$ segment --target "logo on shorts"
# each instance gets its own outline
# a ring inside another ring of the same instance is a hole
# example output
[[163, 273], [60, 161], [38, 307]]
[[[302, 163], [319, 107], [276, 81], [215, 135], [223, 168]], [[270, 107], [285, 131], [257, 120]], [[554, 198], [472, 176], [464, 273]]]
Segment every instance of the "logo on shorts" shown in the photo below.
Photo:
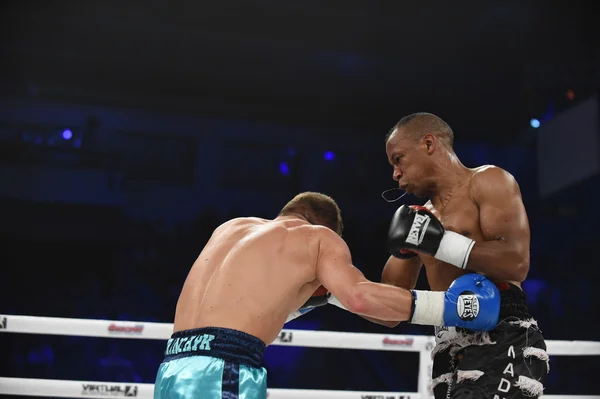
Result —
[[6, 329], [7, 327], [7, 319], [6, 317], [2, 317], [1, 319], [0, 317], [0, 329]]
[[428, 215], [416, 214], [412, 224], [407, 237], [406, 242], [416, 246], [419, 246], [423, 240], [426, 231], [431, 219]]
[[144, 326], [142, 324], [134, 325], [122, 325], [113, 323], [109, 325], [108, 330], [109, 333], [114, 333], [135, 334], [141, 334], [143, 331]]
[[458, 315], [462, 320], [469, 321], [474, 320], [478, 316], [479, 312], [479, 302], [477, 296], [473, 292], [469, 291], [465, 291], [458, 296], [457, 305], [456, 303]]
[[210, 344], [215, 338], [215, 336], [211, 334], [204, 334], [200, 335], [186, 337], [172, 338], [168, 340], [167, 347], [164, 355], [176, 355], [182, 353], [186, 353], [200, 351], [209, 351], [212, 349]]
[[292, 342], [293, 338], [293, 333], [288, 331], [281, 331], [281, 332], [278, 337], [279, 342], [288, 343]]
[[110, 384], [82, 384], [82, 396], [107, 397], [136, 397], [138, 394], [138, 387], [134, 385]]

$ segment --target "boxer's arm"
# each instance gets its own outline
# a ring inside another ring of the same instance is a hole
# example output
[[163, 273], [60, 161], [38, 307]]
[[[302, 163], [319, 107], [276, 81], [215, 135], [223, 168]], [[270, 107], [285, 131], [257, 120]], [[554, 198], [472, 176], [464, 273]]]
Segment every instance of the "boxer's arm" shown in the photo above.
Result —
[[396, 286], [407, 289], [415, 289], [420, 271], [422, 266], [422, 262], [419, 256], [407, 259], [400, 259], [393, 256], [390, 256], [383, 269], [382, 274], [382, 283]]
[[467, 268], [485, 275], [495, 281], [523, 281], [526, 277], [529, 267], [529, 255], [530, 231], [528, 219], [518, 184], [512, 175], [500, 168], [492, 167], [473, 176], [471, 190], [472, 198], [479, 208], [480, 227], [485, 240], [476, 242], [471, 251], [467, 264]]
[[[414, 289], [416, 286], [420, 270], [422, 266], [422, 262], [419, 256], [407, 259], [400, 259], [393, 256], [390, 256], [383, 269], [382, 276], [382, 283], [408, 289]], [[401, 321], [394, 321], [380, 320], [365, 316], [361, 316], [371, 322], [392, 328], [398, 325]]]
[[397, 321], [404, 321], [410, 319], [412, 307], [412, 295], [409, 291], [393, 286], [371, 282], [364, 277], [363, 273], [352, 264], [350, 251], [345, 242], [331, 230], [326, 231], [320, 241], [319, 254], [317, 266], [317, 278], [324, 287], [350, 312], [380, 320]]

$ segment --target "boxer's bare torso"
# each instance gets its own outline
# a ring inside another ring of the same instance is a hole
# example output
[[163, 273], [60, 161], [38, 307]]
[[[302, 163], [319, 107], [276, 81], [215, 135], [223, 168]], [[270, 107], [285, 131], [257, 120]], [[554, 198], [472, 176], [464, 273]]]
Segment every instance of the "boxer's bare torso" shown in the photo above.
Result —
[[289, 313], [295, 311], [307, 301], [320, 284], [316, 277], [320, 237], [325, 227], [312, 225], [303, 220], [287, 216], [271, 220], [255, 218], [240, 218], [231, 220], [217, 228], [189, 272], [177, 304], [174, 326], [174, 331], [211, 326], [235, 329], [255, 336], [268, 345], [277, 337]]
[[[473, 188], [471, 184], [472, 181], [470, 177], [467, 182], [461, 186], [457, 188], [453, 195], [445, 205], [441, 205], [436, 208], [429, 200], [424, 206], [432, 212], [442, 223], [446, 229], [460, 234], [470, 238], [476, 241], [483, 241], [494, 238], [485, 236], [481, 228], [478, 205], [472, 200], [471, 192]], [[421, 261], [425, 267], [428, 282], [432, 290], [437, 291], [441, 291], [446, 290], [455, 279], [461, 275], [470, 272], [458, 268], [436, 259], [432, 256], [420, 255]], [[473, 174], [483, 171], [489, 166], [483, 166], [470, 170]], [[520, 287], [520, 282], [514, 281], [505, 281], [515, 285]]]
[[[473, 198], [482, 179], [488, 179], [485, 175], [478, 176], [494, 166], [486, 165], [469, 170], [469, 175], [456, 189], [445, 203], [434, 204], [430, 201], [423, 205], [441, 221], [446, 230], [452, 231], [473, 239], [477, 242], [499, 240], [493, 233], [489, 234], [483, 231], [479, 205], [475, 202]], [[388, 272], [384, 274], [384, 282], [407, 288], [414, 288], [421, 265], [425, 266], [427, 278], [431, 290], [438, 291], [446, 290], [457, 277], [471, 271], [461, 269], [424, 254], [411, 259], [398, 259], [391, 256], [386, 267]], [[522, 228], [519, 233], [523, 242], [529, 242], [529, 228]], [[522, 285], [519, 281], [507, 280], [499, 280], [489, 275], [493, 281], [511, 283], [519, 287]], [[522, 220], [514, 220], [515, 224], [527, 225]]]

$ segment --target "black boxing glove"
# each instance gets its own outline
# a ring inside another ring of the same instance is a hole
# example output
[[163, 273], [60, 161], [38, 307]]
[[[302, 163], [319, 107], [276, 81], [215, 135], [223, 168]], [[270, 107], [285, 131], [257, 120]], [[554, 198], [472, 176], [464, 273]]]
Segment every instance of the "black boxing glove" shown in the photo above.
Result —
[[405, 250], [417, 250], [460, 268], [465, 269], [468, 261], [469, 256], [475, 241], [457, 233], [446, 231], [440, 221], [428, 210], [421, 206], [410, 206], [402, 205], [395, 213], [392, 219], [388, 233], [388, 249], [391, 255], [403, 259]]

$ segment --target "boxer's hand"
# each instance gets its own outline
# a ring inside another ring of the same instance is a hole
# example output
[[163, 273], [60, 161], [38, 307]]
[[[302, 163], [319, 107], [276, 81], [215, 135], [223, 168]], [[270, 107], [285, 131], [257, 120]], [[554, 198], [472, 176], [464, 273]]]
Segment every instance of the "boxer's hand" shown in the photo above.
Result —
[[416, 250], [432, 256], [436, 253], [445, 232], [445, 230], [441, 223], [433, 214], [423, 207], [402, 205], [395, 213], [392, 219], [388, 234], [388, 249], [393, 256], [401, 258], [406, 250]]
[[466, 328], [475, 331], [488, 331], [493, 329], [497, 326], [500, 310], [500, 295], [497, 286], [484, 276], [477, 274], [467, 274], [455, 279], [446, 292], [417, 291], [413, 289], [414, 309], [410, 323]]
[[467, 264], [468, 258], [475, 241], [454, 232], [446, 231], [442, 224], [430, 211], [423, 207], [402, 205], [394, 214], [388, 233], [388, 249], [391, 255], [401, 259], [406, 258], [406, 251], [414, 251], [433, 256], [438, 259], [464, 269]]

